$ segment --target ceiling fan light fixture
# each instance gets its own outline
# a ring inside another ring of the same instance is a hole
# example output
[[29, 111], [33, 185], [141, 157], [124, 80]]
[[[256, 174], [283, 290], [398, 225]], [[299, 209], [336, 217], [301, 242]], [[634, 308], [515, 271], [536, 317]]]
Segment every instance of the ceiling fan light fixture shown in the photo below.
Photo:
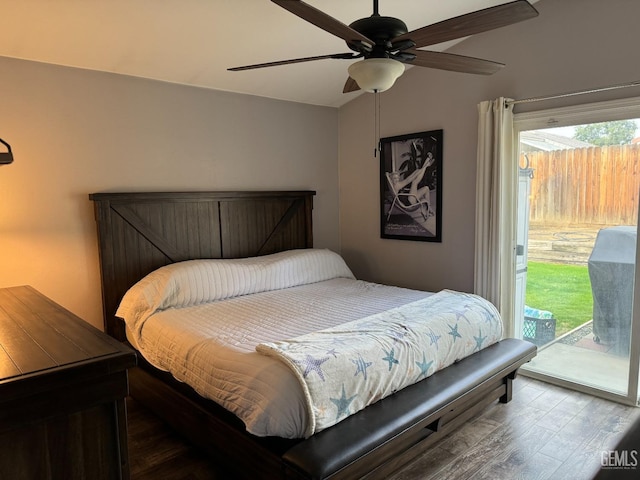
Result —
[[353, 63], [349, 66], [348, 71], [350, 77], [354, 79], [360, 88], [364, 91], [372, 93], [375, 92], [382, 92], [390, 88], [400, 76], [404, 73], [405, 67], [403, 63], [389, 58], [370, 58]]

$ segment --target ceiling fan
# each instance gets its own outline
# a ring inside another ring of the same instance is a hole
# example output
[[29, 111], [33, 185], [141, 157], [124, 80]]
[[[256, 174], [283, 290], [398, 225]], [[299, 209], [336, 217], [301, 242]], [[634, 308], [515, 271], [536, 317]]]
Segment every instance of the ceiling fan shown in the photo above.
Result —
[[310, 5], [298, 0], [271, 0], [276, 4], [318, 27], [346, 41], [347, 45], [353, 52], [332, 54], [286, 60], [229, 68], [230, 71], [239, 71], [328, 59], [364, 59], [349, 66], [349, 79], [343, 88], [344, 93], [360, 90], [380, 92], [390, 88], [398, 77], [404, 72], [404, 64], [475, 74], [492, 74], [501, 69], [505, 64], [472, 57], [434, 51], [418, 50], [421, 48], [491, 30], [536, 17], [539, 12], [526, 0], [518, 0], [469, 13], [410, 31], [402, 20], [393, 17], [381, 16], [378, 11], [378, 0], [373, 0], [373, 14], [347, 25]]

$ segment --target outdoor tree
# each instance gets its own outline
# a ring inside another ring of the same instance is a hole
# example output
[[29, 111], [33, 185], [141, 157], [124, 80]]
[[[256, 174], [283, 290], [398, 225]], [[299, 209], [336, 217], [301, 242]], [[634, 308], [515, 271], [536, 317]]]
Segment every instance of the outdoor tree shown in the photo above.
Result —
[[599, 146], [629, 144], [634, 137], [637, 126], [633, 120], [622, 120], [620, 121], [614, 121], [597, 123], [582, 125], [575, 128], [574, 138], [580, 140]]

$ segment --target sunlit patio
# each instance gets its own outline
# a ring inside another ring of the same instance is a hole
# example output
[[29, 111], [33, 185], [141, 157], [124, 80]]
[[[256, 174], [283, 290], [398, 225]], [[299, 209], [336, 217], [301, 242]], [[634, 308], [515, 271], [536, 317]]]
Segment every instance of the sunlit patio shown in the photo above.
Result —
[[591, 330], [592, 320], [588, 322], [542, 346], [539, 346], [538, 355], [522, 369], [527, 371], [556, 377], [561, 379], [612, 392], [624, 394], [627, 390], [628, 374], [628, 356], [616, 355], [612, 346], [596, 342]]
[[[567, 331], [559, 325], [549, 325], [543, 320], [538, 320], [536, 326], [538, 339], [532, 339], [538, 346], [538, 355], [522, 369], [534, 376], [538, 374], [622, 395], [626, 394], [628, 385], [629, 361], [626, 346], [615, 345], [601, 341], [594, 333], [593, 318], [590, 308], [588, 313], [583, 316], [583, 322]], [[533, 224], [529, 231], [529, 261], [580, 266], [585, 268], [592, 253], [598, 232], [609, 225], [554, 225]], [[561, 290], [554, 295], [563, 295]], [[550, 330], [541, 332], [542, 327]]]

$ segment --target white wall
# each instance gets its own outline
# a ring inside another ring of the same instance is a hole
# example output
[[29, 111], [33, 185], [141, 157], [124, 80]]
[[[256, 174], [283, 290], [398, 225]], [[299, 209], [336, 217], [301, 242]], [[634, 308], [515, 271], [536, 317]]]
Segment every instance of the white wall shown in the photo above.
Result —
[[[477, 103], [499, 97], [526, 98], [623, 83], [640, 79], [637, 61], [640, 36], [636, 21], [640, 16], [640, 2], [632, 0], [542, 0], [534, 5], [541, 14], [538, 18], [476, 36], [457, 45], [451, 52], [503, 62], [507, 65], [501, 72], [489, 77], [452, 73], [416, 67], [405, 73], [391, 90], [381, 94], [381, 137], [439, 129], [444, 129], [443, 206], [442, 244], [381, 239], [379, 233], [379, 160], [372, 155], [374, 142], [373, 95], [361, 96], [340, 109], [340, 201], [342, 253], [358, 277], [374, 281], [430, 290], [448, 288], [473, 291], [475, 190], [477, 130]], [[635, 88], [578, 98], [517, 106], [515, 112], [639, 95], [640, 89]]]
[[107, 191], [316, 189], [314, 216], [314, 245], [338, 250], [338, 110], [200, 89], [116, 75], [0, 58], [0, 137], [12, 144], [15, 160], [11, 165], [0, 167], [0, 287], [29, 284], [96, 326], [102, 326], [102, 313], [96, 233], [89, 193]]

